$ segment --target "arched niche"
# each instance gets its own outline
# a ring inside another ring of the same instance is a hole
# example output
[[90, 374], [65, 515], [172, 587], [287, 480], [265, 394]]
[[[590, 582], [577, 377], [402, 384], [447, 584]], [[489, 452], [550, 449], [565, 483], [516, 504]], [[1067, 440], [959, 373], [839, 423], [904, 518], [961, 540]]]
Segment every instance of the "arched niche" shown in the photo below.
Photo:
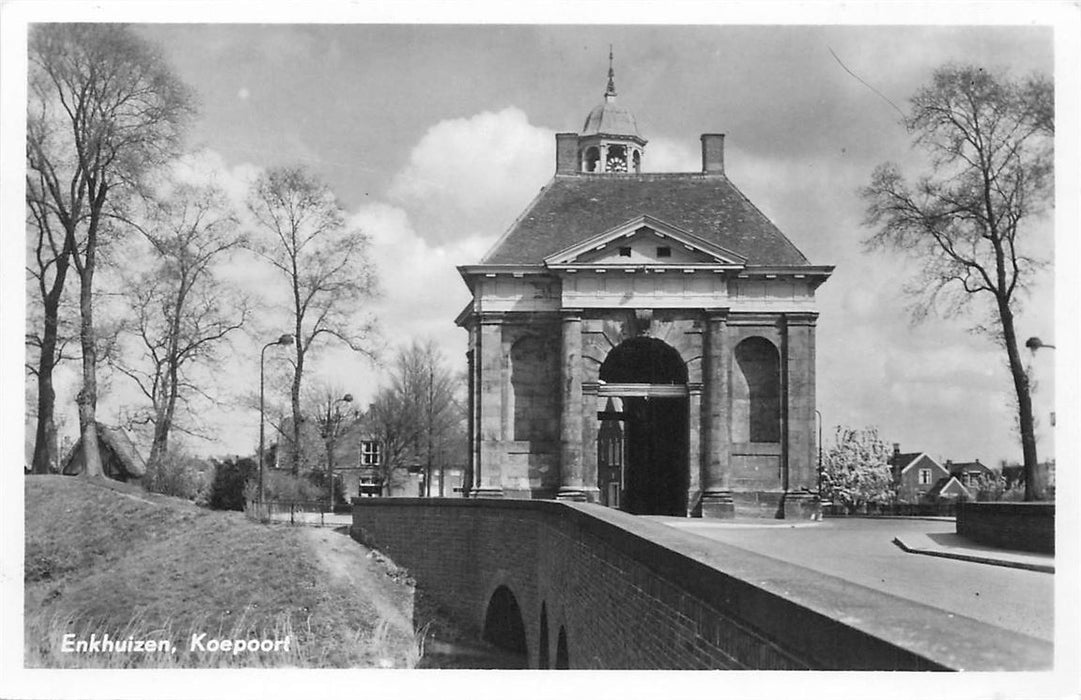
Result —
[[513, 397], [513, 439], [521, 441], [549, 441], [558, 439], [559, 395], [550, 378], [559, 370], [554, 360], [558, 356], [552, 340], [533, 335], [525, 335], [512, 345], [510, 353], [511, 374], [510, 378]]
[[767, 339], [757, 336], [744, 339], [734, 349], [735, 360], [732, 381], [732, 438], [734, 442], [779, 443], [781, 438], [781, 387], [780, 356], [776, 347]]

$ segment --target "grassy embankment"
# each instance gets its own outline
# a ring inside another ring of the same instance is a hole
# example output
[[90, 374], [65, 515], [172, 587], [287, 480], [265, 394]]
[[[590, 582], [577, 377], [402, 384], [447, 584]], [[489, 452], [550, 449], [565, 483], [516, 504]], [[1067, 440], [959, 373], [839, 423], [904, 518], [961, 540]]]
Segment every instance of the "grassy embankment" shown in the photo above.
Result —
[[[421, 649], [413, 625], [413, 585], [403, 575], [340, 533], [325, 529], [250, 522], [241, 513], [204, 510], [184, 500], [147, 493], [139, 488], [117, 483], [56, 476], [38, 476], [26, 478], [25, 664], [32, 667], [414, 667]], [[107, 634], [113, 639], [169, 640], [174, 651], [147, 653], [62, 653], [64, 634], [80, 639]], [[191, 635], [205, 633], [207, 639], [290, 639], [289, 650], [232, 653], [190, 650]]]

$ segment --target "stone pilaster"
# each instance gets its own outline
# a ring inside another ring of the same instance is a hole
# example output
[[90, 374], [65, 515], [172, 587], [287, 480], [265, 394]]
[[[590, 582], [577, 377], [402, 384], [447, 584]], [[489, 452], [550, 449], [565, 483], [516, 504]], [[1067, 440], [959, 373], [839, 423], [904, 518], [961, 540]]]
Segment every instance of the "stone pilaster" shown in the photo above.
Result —
[[560, 487], [557, 497], [562, 500], [585, 500], [586, 496], [583, 475], [582, 450], [582, 409], [583, 405], [581, 356], [582, 344], [582, 321], [580, 311], [565, 311], [562, 321], [561, 386], [561, 406], [560, 429], [561, 446], [560, 461]]
[[787, 438], [789, 462], [788, 491], [794, 492], [817, 486], [814, 459], [814, 362], [812, 342], [813, 320], [801, 315], [786, 315], [785, 320], [787, 341], [786, 372], [788, 383], [786, 391], [788, 424]]
[[507, 338], [508, 333], [502, 333], [500, 352], [501, 356], [500, 363], [500, 384], [501, 390], [499, 440], [504, 441], [514, 439], [513, 417], [514, 413], [514, 395], [511, 380], [510, 343]]
[[479, 427], [479, 453], [474, 476], [475, 489], [473, 495], [484, 497], [499, 496], [502, 492], [499, 443], [502, 439], [503, 414], [503, 383], [502, 316], [495, 314], [483, 314], [480, 321], [480, 358], [479, 381], [480, 389], [478, 417]]
[[731, 491], [729, 469], [730, 447], [729, 418], [729, 385], [731, 349], [727, 331], [727, 310], [707, 311], [703, 363], [703, 406], [704, 424], [701, 429], [705, 439], [704, 460], [702, 474], [702, 517], [734, 518], [734, 508]]
[[701, 476], [703, 470], [701, 430], [702, 414], [702, 389], [700, 385], [687, 386], [689, 391], [688, 398], [688, 486], [687, 513], [689, 518], [696, 510], [696, 501], [702, 494]]
[[816, 404], [815, 367], [815, 332], [816, 314], [789, 314], [785, 316], [786, 338], [785, 374], [787, 379], [786, 403], [787, 425], [787, 478], [784, 517], [803, 518], [816, 517], [818, 480], [817, 468], [815, 408]]
[[588, 502], [599, 502], [598, 473], [598, 436], [600, 424], [597, 414], [604, 409], [604, 401], [598, 397], [598, 385], [594, 382], [583, 383], [582, 410], [582, 450], [581, 454], [582, 464], [583, 491]]
[[468, 405], [468, 418], [467, 422], [469, 458], [463, 478], [463, 494], [468, 495], [476, 488], [477, 484], [475, 480], [476, 468], [479, 452], [479, 441], [477, 433], [477, 405], [475, 388], [477, 384], [477, 333], [477, 329], [474, 325], [470, 330], [470, 348], [466, 354], [468, 372], [467, 377]]

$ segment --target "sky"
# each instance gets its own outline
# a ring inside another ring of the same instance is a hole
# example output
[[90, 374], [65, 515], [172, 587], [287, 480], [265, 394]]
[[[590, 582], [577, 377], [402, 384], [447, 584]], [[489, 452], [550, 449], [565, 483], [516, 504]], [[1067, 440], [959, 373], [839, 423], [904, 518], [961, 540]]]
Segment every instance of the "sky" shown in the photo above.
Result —
[[[619, 101], [633, 111], [647, 144], [643, 169], [660, 172], [700, 170], [699, 134], [725, 132], [727, 175], [813, 263], [837, 267], [818, 293], [817, 393], [828, 446], [834, 425], [875, 426], [884, 441], [953, 461], [1016, 462], [1021, 458], [1005, 355], [990, 339], [968, 331], [980, 318], [974, 314], [912, 323], [901, 288], [919, 265], [888, 251], [868, 251], [859, 190], [879, 162], [895, 161], [912, 177], [924, 166], [899, 120], [910, 96], [946, 62], [967, 62], [1020, 75], [1055, 72], [1054, 34], [1046, 25], [973, 26], [733, 25], [722, 18], [684, 24], [608, 23], [619, 17], [592, 11], [587, 25], [517, 22], [513, 24], [226, 24], [138, 23], [137, 32], [160, 47], [178, 75], [199, 95], [200, 112], [190, 131], [184, 171], [195, 180], [213, 180], [241, 201], [247, 184], [269, 167], [302, 164], [330, 185], [353, 224], [369, 236], [383, 294], [359, 310], [379, 318], [378, 363], [330, 344], [315, 356], [310, 377], [351, 393], [360, 407], [372, 399], [398, 346], [416, 339], [433, 339], [456, 369], [464, 369], [467, 334], [452, 321], [471, 298], [455, 267], [477, 262], [554, 173], [554, 133], [580, 130], [589, 110], [602, 100], [611, 45]], [[287, 327], [268, 307], [245, 337], [237, 337], [214, 382], [222, 395], [242, 404], [258, 387], [259, 348]], [[1019, 335], [1055, 343], [1053, 218], [1031, 219], [1025, 236], [1050, 264], [1037, 280], [1017, 321]], [[216, 439], [191, 443], [202, 454], [252, 453], [258, 434], [258, 412], [248, 405], [209, 410], [202, 416]], [[1023, 352], [1038, 383], [1034, 399], [1041, 458], [1054, 457], [1055, 351]], [[280, 288], [270, 273], [242, 254], [222, 271], [253, 292]], [[99, 410], [106, 421], [117, 419], [139, 399], [118, 377]], [[62, 375], [59, 401], [71, 406], [78, 387], [73, 368]], [[275, 381], [270, 402], [284, 397]]]

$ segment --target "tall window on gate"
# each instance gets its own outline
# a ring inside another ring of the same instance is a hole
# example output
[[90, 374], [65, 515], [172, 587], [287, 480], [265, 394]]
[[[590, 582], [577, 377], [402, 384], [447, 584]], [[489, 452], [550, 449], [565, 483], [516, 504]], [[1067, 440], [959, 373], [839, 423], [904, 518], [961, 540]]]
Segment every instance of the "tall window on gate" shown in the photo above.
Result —
[[378, 466], [380, 463], [380, 446], [378, 441], [361, 441], [360, 466]]
[[919, 484], [923, 485], [930, 484], [931, 476], [931, 469], [919, 469]]
[[771, 342], [762, 337], [751, 337], [740, 342], [735, 349], [735, 369], [732, 388], [733, 414], [732, 423], [733, 441], [740, 442], [778, 443], [781, 437], [781, 385], [779, 352]]

